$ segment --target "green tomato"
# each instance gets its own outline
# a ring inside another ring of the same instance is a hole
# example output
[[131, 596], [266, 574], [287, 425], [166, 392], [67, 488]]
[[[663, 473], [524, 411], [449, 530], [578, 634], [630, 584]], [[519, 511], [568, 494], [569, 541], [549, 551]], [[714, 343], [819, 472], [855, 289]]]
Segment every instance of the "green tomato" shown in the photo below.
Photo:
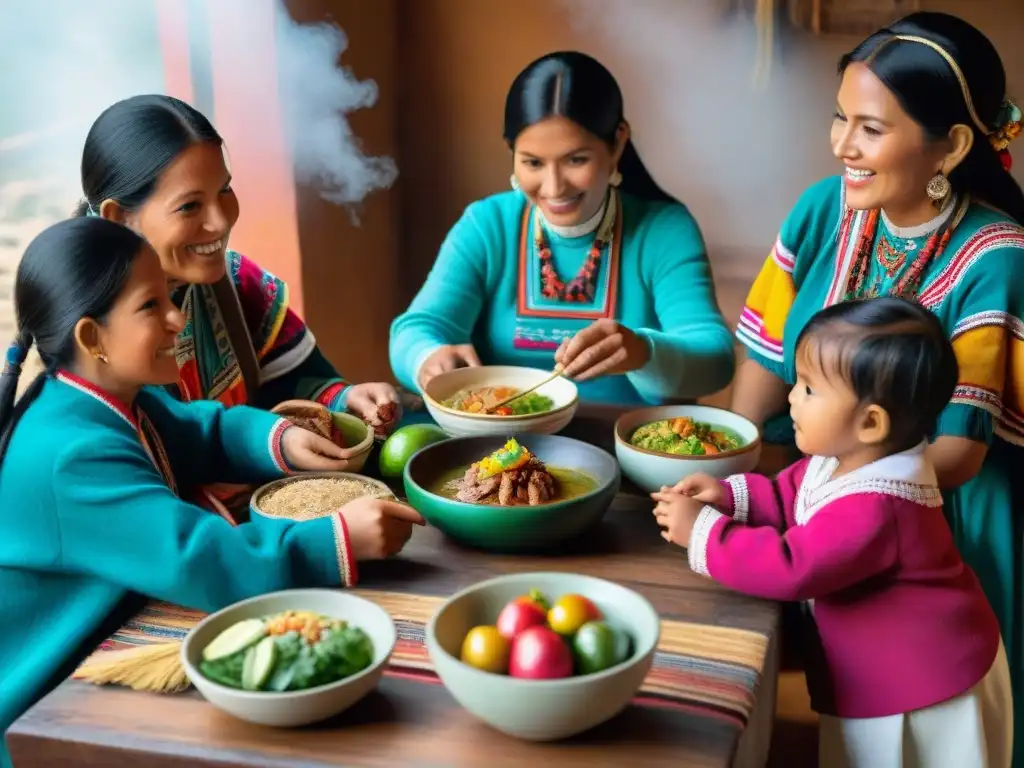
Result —
[[573, 637], [572, 648], [578, 674], [583, 675], [599, 672], [618, 664], [624, 657], [620, 635], [624, 636], [603, 621], [591, 621], [582, 625]]

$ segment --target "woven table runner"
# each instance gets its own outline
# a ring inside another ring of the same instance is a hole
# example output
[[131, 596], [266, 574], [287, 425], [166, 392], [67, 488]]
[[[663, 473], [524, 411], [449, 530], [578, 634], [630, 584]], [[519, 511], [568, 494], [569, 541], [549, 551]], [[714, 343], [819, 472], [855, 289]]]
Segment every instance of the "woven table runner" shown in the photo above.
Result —
[[[769, 638], [758, 632], [662, 619], [661, 636], [652, 667], [633, 703], [639, 706], [685, 710], [731, 722], [743, 729], [754, 706], [758, 683], [764, 667]], [[446, 598], [442, 597], [356, 589], [351, 591], [376, 603], [388, 611], [396, 624], [398, 640], [385, 674], [426, 683], [439, 683], [429, 658], [424, 639], [426, 623]], [[141, 646], [182, 640], [192, 627], [204, 618], [206, 614], [155, 601], [150, 604], [106, 641], [84, 662], [83, 666], [102, 658], [105, 653]]]

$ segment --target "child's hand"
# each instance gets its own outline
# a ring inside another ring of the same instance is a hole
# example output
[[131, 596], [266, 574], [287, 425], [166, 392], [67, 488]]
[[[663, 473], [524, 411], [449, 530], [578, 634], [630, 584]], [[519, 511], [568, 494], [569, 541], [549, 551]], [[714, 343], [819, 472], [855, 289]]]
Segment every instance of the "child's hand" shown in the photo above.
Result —
[[658, 503], [653, 512], [658, 524], [663, 529], [661, 535], [665, 540], [683, 547], [688, 546], [693, 527], [705, 503], [672, 490], [667, 490], [651, 495]]
[[409, 539], [412, 533], [412, 525], [425, 525], [423, 518], [411, 506], [390, 500], [361, 497], [342, 506], [340, 510], [347, 527], [353, 555], [357, 561], [384, 559], [398, 553]]
[[675, 492], [691, 497], [707, 505], [716, 506], [724, 505], [726, 501], [726, 494], [719, 480], [705, 473], [699, 473], [689, 476], [678, 482], [671, 490]]
[[281, 448], [286, 462], [290, 468], [300, 471], [344, 471], [349, 467], [350, 450], [341, 448], [331, 441], [315, 433], [297, 426], [293, 426], [286, 429], [281, 438]]

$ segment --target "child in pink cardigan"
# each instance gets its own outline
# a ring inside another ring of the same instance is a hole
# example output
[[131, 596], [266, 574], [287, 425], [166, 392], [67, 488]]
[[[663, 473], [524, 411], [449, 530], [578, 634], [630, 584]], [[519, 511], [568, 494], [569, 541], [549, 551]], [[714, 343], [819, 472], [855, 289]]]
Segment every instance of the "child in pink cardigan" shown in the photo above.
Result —
[[820, 715], [819, 763], [827, 768], [920, 766], [1008, 768], [1013, 735], [1009, 672], [997, 621], [974, 573], [961, 560], [942, 510], [942, 496], [927, 456], [927, 440], [959, 377], [953, 349], [938, 320], [924, 308], [900, 299], [883, 298], [837, 304], [816, 314], [797, 341], [796, 381], [789, 398], [798, 448], [808, 456], [772, 479], [752, 474], [734, 476], [720, 482], [706, 475], [694, 475], [651, 496], [659, 503], [653, 512], [667, 540], [687, 548], [691, 569], [739, 592], [775, 600], [806, 601], [817, 632], [817, 653], [807, 672], [813, 707]]

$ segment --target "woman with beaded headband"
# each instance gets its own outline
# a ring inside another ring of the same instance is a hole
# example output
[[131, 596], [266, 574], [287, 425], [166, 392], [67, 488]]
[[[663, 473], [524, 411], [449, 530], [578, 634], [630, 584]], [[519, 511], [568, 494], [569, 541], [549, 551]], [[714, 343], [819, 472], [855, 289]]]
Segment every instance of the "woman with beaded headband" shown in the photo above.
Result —
[[706, 395], [727, 385], [734, 370], [732, 343], [715, 298], [711, 274], [700, 229], [686, 208], [659, 189], [642, 165], [630, 141], [620, 89], [611, 73], [595, 59], [579, 52], [557, 52], [533, 62], [514, 80], [506, 99], [504, 137], [513, 154], [512, 190], [470, 204], [448, 235], [428, 278], [409, 308], [392, 324], [390, 346], [392, 366], [400, 382], [418, 390], [436, 374], [479, 363], [522, 365], [549, 369], [556, 364], [579, 383], [583, 400], [626, 403], [657, 402]]
[[853, 298], [892, 295], [914, 299], [937, 315], [953, 342], [959, 366], [959, 382], [930, 442], [929, 453], [945, 495], [945, 511], [965, 559], [976, 572], [999, 618], [1012, 672], [1014, 697], [1021, 702], [1024, 665], [1021, 606], [1022, 558], [1024, 395], [1024, 193], [1009, 172], [1007, 145], [1020, 131], [1021, 112], [1006, 99], [1006, 77], [998, 52], [981, 32], [955, 16], [921, 12], [909, 16], [873, 34], [840, 61], [841, 83], [830, 137], [834, 153], [845, 165], [845, 174], [819, 182], [805, 192], [785, 220], [774, 248], [749, 292], [736, 335], [748, 349], [735, 381], [731, 407], [764, 427], [767, 441], [792, 445], [792, 421], [788, 418], [787, 395], [794, 380], [794, 345], [808, 319], [822, 307]]

